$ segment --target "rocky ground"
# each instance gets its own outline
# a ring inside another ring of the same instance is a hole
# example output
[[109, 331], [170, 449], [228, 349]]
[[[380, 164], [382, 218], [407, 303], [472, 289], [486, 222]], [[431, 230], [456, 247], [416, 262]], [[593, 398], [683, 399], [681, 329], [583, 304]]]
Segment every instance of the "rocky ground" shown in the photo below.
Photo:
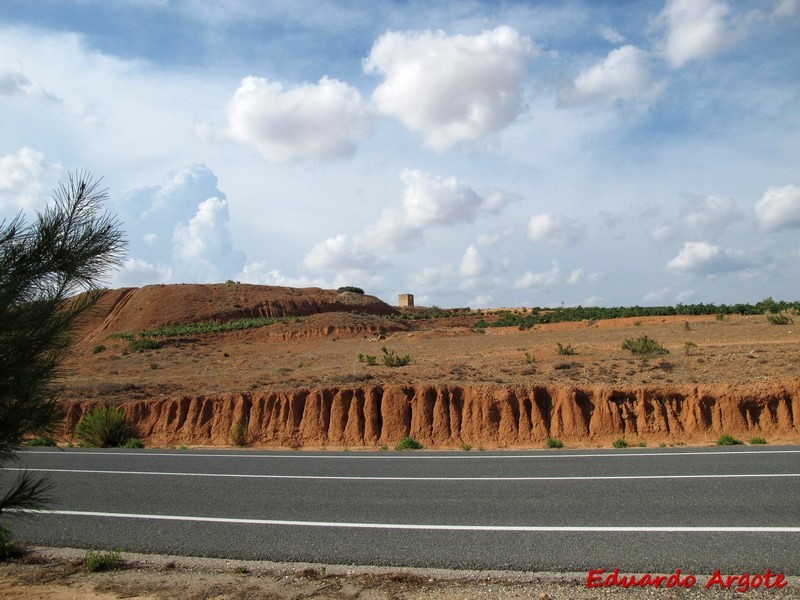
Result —
[[141, 600], [169, 599], [192, 600], [208, 599], [227, 600], [299, 600], [306, 599], [335, 600], [503, 600], [522, 599], [545, 600], [579, 600], [599, 598], [659, 598], [665, 600], [699, 598], [800, 599], [800, 580], [790, 577], [784, 589], [756, 589], [741, 593], [734, 590], [703, 589], [708, 576], [697, 576], [698, 583], [690, 589], [586, 589], [586, 573], [558, 574], [548, 573], [473, 572], [413, 569], [359, 568], [342, 566], [306, 565], [124, 554], [118, 570], [95, 573], [87, 572], [83, 566], [84, 551], [40, 548], [21, 558], [0, 565], [0, 598], [18, 600], [34, 598], [53, 600], [108, 600], [122, 598]]

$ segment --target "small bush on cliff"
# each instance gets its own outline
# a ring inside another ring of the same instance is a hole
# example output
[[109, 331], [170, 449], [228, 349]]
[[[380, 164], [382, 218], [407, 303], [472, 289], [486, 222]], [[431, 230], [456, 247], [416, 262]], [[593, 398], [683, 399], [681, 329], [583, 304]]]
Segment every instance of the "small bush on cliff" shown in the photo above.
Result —
[[407, 436], [400, 440], [396, 446], [396, 450], [418, 450], [423, 448], [423, 445], [417, 440], [413, 437]]
[[615, 448], [627, 448], [628, 446], [628, 442], [623, 438], [618, 438], [612, 442], [612, 446]]
[[645, 356], [656, 355], [662, 355], [670, 352], [655, 340], [645, 335], [634, 338], [630, 338], [626, 339], [622, 346], [623, 349], [631, 351], [633, 354]]
[[358, 287], [352, 286], [345, 286], [338, 288], [338, 290], [337, 291], [341, 293], [348, 292], [359, 294], [363, 295], [365, 293], [363, 289]]
[[122, 411], [112, 407], [102, 407], [91, 410], [82, 417], [76, 428], [76, 437], [86, 446], [105, 448], [122, 446], [128, 442], [133, 435]]
[[742, 445], [743, 443], [742, 441], [737, 439], [732, 436], [727, 434], [722, 434], [724, 435], [720, 435], [717, 441], [717, 445], [721, 446]]
[[763, 445], [767, 444], [767, 440], [763, 437], [752, 437], [748, 442], [752, 445]]
[[394, 350], [389, 350], [384, 346], [382, 348], [384, 365], [388, 367], [401, 367], [410, 364], [411, 360], [410, 355], [400, 356], [396, 354]]
[[233, 443], [238, 446], [245, 446], [250, 442], [249, 419], [244, 418], [233, 424], [229, 433], [230, 438]]
[[548, 438], [546, 442], [547, 449], [548, 448], [563, 448], [564, 444], [563, 443], [560, 439], [554, 438]]

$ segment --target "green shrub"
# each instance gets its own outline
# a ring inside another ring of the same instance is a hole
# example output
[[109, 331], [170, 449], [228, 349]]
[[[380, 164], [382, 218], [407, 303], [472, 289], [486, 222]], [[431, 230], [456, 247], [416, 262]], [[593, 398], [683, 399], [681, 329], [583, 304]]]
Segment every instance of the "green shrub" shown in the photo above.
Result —
[[568, 343], [565, 347], [559, 342], [557, 345], [557, 353], [560, 355], [572, 355], [576, 354], [575, 349]]
[[763, 445], [767, 444], [767, 440], [763, 437], [752, 437], [748, 442], [752, 445]]
[[250, 440], [249, 427], [249, 419], [245, 417], [232, 425], [229, 434], [232, 442], [238, 446], [244, 446], [248, 444]]
[[106, 347], [103, 344], [94, 346], [93, 351], [92, 349], [92, 354], [97, 354], [105, 351]]
[[358, 353], [358, 361], [361, 363], [365, 363], [369, 366], [375, 366], [377, 363], [377, 357], [373, 355]]
[[144, 443], [138, 438], [130, 438], [126, 443], [121, 446], [122, 448], [131, 449], [139, 449], [144, 448]]
[[719, 436], [717, 443], [718, 446], [723, 446], [740, 445], [744, 443], [737, 439], [732, 436], [727, 434], [724, 434]]
[[767, 314], [766, 316], [769, 322], [774, 325], [788, 325], [793, 323], [792, 318], [782, 313], [775, 313], [773, 314]]
[[98, 572], [114, 570], [121, 567], [121, 560], [120, 551], [116, 550], [105, 552], [88, 550], [85, 554], [83, 562], [84, 568], [90, 572]]
[[527, 351], [523, 354], [525, 354], [525, 360], [526, 364], [533, 364], [536, 362], [536, 358], [528, 352]]
[[467, 451], [467, 452], [472, 450], [472, 445], [464, 443], [461, 444], [461, 448], [463, 451]]
[[399, 441], [395, 448], [397, 450], [418, 450], [423, 448], [423, 445], [419, 441], [414, 438], [410, 436], [406, 436]]
[[646, 356], [651, 355], [661, 355], [669, 353], [667, 349], [653, 339], [645, 335], [642, 335], [635, 339], [631, 338], [626, 339], [622, 346], [623, 349], [631, 351], [633, 354]]
[[715, 319], [720, 322], [724, 321], [725, 318], [725, 314], [723, 313], [717, 313]]
[[76, 436], [85, 446], [100, 447], [118, 447], [125, 444], [133, 435], [122, 410], [107, 406], [91, 410], [82, 417], [76, 428]]
[[397, 355], [393, 350], [389, 350], [384, 346], [382, 348], [384, 365], [388, 367], [400, 367], [408, 365], [411, 361], [411, 357], [409, 355], [401, 356]]
[[694, 342], [690, 341], [686, 341], [684, 345], [685, 353], [687, 355], [691, 355], [696, 348], [697, 348], [697, 344]]
[[342, 286], [344, 287], [339, 287], [337, 291], [341, 293], [346, 292], [350, 292], [363, 295], [365, 293], [363, 289], [358, 287], [352, 286]]
[[554, 438], [548, 438], [546, 442], [547, 449], [548, 448], [563, 448], [564, 444], [563, 443], [560, 439]]
[[612, 446], [615, 448], [627, 448], [628, 446], [628, 442], [623, 438], [618, 438], [612, 442]]
[[139, 338], [134, 338], [129, 340], [129, 350], [141, 352], [148, 350], [158, 349], [160, 346], [160, 342], [144, 335], [145, 334], [140, 334]]
[[53, 439], [48, 436], [37, 436], [28, 441], [26, 445], [30, 446], [39, 447], [55, 447], [56, 443]]

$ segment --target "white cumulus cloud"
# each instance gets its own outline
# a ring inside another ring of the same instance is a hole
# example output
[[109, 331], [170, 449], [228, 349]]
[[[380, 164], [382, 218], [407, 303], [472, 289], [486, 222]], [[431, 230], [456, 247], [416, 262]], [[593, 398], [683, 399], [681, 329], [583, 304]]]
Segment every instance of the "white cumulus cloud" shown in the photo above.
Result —
[[439, 177], [416, 169], [404, 169], [400, 175], [404, 188], [402, 204], [400, 209], [387, 209], [375, 223], [367, 228], [359, 237], [363, 244], [372, 247], [386, 247], [392, 250], [402, 250], [406, 244], [419, 240], [428, 228], [440, 226], [450, 226], [473, 221], [480, 214], [496, 214], [514, 198], [495, 192], [483, 197], [466, 184], [453, 177]]
[[426, 144], [439, 152], [460, 142], [480, 139], [503, 128], [516, 118], [522, 107], [521, 87], [526, 71], [526, 61], [538, 51], [532, 40], [506, 25], [473, 36], [461, 35], [448, 36], [443, 31], [405, 32], [389, 32], [378, 38], [364, 62], [365, 72], [383, 75], [384, 80], [373, 92], [373, 102], [378, 112], [398, 118], [407, 128], [424, 135]]
[[367, 133], [369, 128], [367, 115], [359, 91], [345, 83], [324, 77], [316, 84], [305, 84], [286, 90], [281, 83], [251, 76], [243, 79], [228, 106], [228, 134], [232, 139], [254, 147], [269, 161], [289, 162], [307, 159], [330, 159], [350, 156], [355, 153], [357, 144]]
[[604, 60], [582, 71], [575, 79], [571, 87], [561, 91], [560, 98], [566, 104], [574, 105], [581, 104], [598, 104], [608, 106], [621, 106], [635, 108], [646, 108], [656, 99], [665, 86], [653, 80], [650, 71], [647, 53], [632, 45], [626, 45], [611, 51]]
[[380, 265], [382, 261], [374, 254], [365, 248], [358, 239], [354, 239], [345, 234], [341, 234], [316, 244], [304, 259], [305, 266], [316, 271], [332, 271], [369, 269]]
[[585, 228], [579, 220], [559, 215], [554, 215], [550, 213], [540, 213], [532, 217], [529, 223], [528, 234], [530, 239], [537, 242], [543, 242], [558, 246], [564, 246], [579, 242], [585, 236]]
[[767, 231], [775, 231], [800, 228], [800, 187], [792, 184], [780, 187], [769, 187], [755, 205], [755, 215], [761, 229]]
[[554, 262], [552, 267], [549, 271], [539, 272], [528, 271], [520, 277], [515, 280], [514, 287], [518, 289], [522, 289], [541, 288], [551, 286], [557, 283], [560, 272], [559, 266]]
[[750, 262], [746, 258], [727, 249], [704, 241], [702, 242], [686, 242], [677, 256], [668, 262], [666, 266], [668, 270], [679, 272], [704, 275], [709, 275], [742, 270], [750, 266]]
[[728, 18], [730, 10], [727, 3], [716, 0], [669, 0], [657, 19], [658, 23], [666, 29], [663, 44], [663, 54], [669, 65], [676, 68], [681, 67], [693, 60], [709, 58], [735, 43], [740, 35], [731, 25]]
[[488, 261], [475, 244], [470, 244], [467, 248], [461, 262], [459, 269], [459, 275], [470, 278], [477, 277], [485, 273], [489, 265]]
[[189, 276], [190, 280], [204, 282], [218, 282], [241, 269], [244, 258], [241, 252], [233, 250], [230, 233], [228, 229], [228, 208], [226, 199], [212, 197], [203, 201], [198, 205], [196, 214], [187, 222], [178, 223], [175, 227], [172, 240], [173, 244], [173, 255], [178, 276]]

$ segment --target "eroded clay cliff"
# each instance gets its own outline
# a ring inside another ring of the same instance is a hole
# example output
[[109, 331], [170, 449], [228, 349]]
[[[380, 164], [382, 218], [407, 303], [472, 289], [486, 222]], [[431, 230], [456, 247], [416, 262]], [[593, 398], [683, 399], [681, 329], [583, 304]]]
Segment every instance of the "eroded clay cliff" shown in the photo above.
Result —
[[[315, 389], [142, 400], [119, 404], [140, 437], [148, 445], [231, 445], [231, 428], [238, 423], [247, 424], [249, 443], [258, 447], [325, 447], [375, 448], [385, 444], [391, 446], [409, 434], [430, 448], [456, 448], [464, 444], [488, 448], [539, 447], [548, 437], [559, 438], [569, 445], [601, 443], [623, 436], [633, 442], [643, 441], [651, 443], [714, 440], [719, 434], [795, 439], [800, 433], [800, 380], [754, 385], [702, 385], [670, 388], [648, 387], [615, 388], [602, 386], [584, 390], [572, 387], [440, 386], [405, 386], [395, 385]], [[82, 414], [97, 404], [73, 402], [65, 405], [67, 431], [73, 431]]]

